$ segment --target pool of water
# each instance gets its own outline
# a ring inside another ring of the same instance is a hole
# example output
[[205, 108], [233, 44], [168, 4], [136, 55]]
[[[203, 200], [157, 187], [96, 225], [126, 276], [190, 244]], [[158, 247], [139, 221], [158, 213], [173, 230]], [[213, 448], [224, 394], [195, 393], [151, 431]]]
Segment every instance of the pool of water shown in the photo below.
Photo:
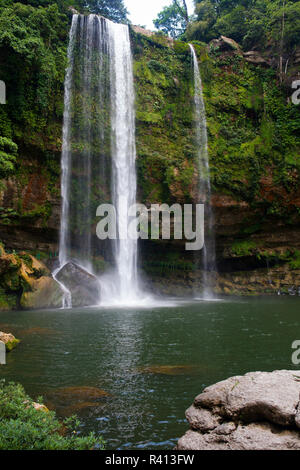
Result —
[[[17, 335], [22, 341], [18, 348], [7, 356], [7, 365], [0, 368], [0, 376], [23, 384], [26, 390], [33, 398], [43, 395], [62, 416], [77, 410], [84, 432], [92, 430], [104, 437], [107, 449], [172, 449], [178, 439], [187, 429], [184, 412], [204, 387], [230, 376], [258, 370], [270, 371], [278, 369], [300, 369], [291, 362], [292, 351], [291, 346], [294, 340], [300, 339], [300, 299], [285, 297], [226, 299], [217, 302], [179, 302], [149, 309], [134, 309], [102, 308], [0, 313], [0, 330], [9, 331]], [[108, 394], [98, 399], [85, 399], [76, 406], [68, 396], [57, 398], [55, 390], [64, 387], [98, 387]]]

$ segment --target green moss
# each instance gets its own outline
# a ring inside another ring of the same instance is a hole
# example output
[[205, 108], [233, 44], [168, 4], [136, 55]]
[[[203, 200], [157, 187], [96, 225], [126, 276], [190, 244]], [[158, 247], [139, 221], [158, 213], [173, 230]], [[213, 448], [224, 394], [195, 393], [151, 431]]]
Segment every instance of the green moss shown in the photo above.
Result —
[[17, 308], [17, 296], [11, 293], [7, 293], [3, 287], [0, 287], [0, 310], [3, 311], [8, 311], [13, 310]]
[[252, 255], [255, 250], [257, 249], [257, 245], [254, 241], [250, 240], [243, 240], [241, 241], [237, 241], [231, 246], [231, 250], [232, 254], [238, 257], [243, 257]]
[[7, 342], [6, 344], [6, 348], [7, 352], [11, 352], [20, 342], [21, 341], [20, 340], [16, 339], [16, 338], [12, 340]]
[[[176, 199], [177, 192], [186, 194], [189, 199], [188, 190], [194, 170], [193, 162], [195, 154], [192, 142], [193, 136], [193, 77], [189, 47], [186, 43], [176, 42], [178, 48], [167, 47], [162, 49], [150, 44], [147, 39], [140, 35], [135, 37], [135, 44], [134, 69], [136, 86], [137, 118], [137, 163], [140, 198], [143, 202], [151, 203]], [[186, 60], [182, 60], [180, 47], [183, 47], [186, 53]]]
[[300, 270], [300, 251], [298, 250], [296, 250], [294, 254], [290, 260], [289, 264], [291, 269], [294, 270]]

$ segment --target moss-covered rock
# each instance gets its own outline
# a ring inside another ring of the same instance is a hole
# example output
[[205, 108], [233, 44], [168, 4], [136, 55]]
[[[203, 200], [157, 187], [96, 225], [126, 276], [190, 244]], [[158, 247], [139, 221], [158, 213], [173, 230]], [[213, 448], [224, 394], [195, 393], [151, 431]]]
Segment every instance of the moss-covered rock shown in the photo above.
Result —
[[2, 245], [0, 257], [0, 310], [12, 310], [20, 308], [31, 308], [60, 307], [62, 302], [62, 293], [60, 287], [53, 279], [49, 270], [46, 265], [32, 256], [31, 254], [24, 252], [8, 254]]
[[20, 340], [16, 339], [13, 335], [9, 333], [5, 333], [0, 331], [0, 341], [1, 341], [5, 344], [7, 352], [9, 352], [11, 351], [19, 344]]
[[53, 278], [44, 276], [42, 278], [36, 279], [31, 282], [31, 291], [23, 292], [20, 301], [20, 306], [25, 309], [34, 309], [53, 308], [57, 308], [61, 307], [62, 303], [63, 293], [57, 282]]

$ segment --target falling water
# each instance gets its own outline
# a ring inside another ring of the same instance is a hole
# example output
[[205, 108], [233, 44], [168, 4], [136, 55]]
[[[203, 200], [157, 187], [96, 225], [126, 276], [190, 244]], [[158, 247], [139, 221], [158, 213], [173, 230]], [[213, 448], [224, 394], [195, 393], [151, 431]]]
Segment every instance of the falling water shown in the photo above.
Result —
[[190, 44], [194, 67], [194, 78], [195, 90], [194, 94], [195, 112], [195, 127], [196, 133], [197, 157], [199, 180], [199, 188], [198, 203], [205, 204], [205, 219], [206, 223], [205, 238], [205, 243], [202, 252], [202, 258], [204, 294], [205, 297], [211, 297], [211, 287], [208, 278], [208, 272], [216, 270], [215, 263], [215, 247], [214, 218], [211, 203], [211, 193], [210, 172], [208, 148], [208, 140], [207, 129], [206, 112], [203, 94], [203, 89], [200, 71], [196, 53], [194, 47]]
[[[112, 202], [116, 210], [117, 218], [117, 239], [112, 248], [114, 271], [110, 276], [104, 276], [100, 279], [103, 301], [107, 303], [112, 299], [120, 303], [131, 302], [138, 298], [137, 253], [137, 241], [127, 237], [129, 223], [128, 208], [136, 203], [136, 163], [133, 70], [128, 26], [116, 24], [97, 15], [73, 15], [68, 51], [68, 66], [65, 82], [65, 94], [62, 157], [62, 178], [61, 182], [62, 206], [60, 236], [59, 267], [53, 274], [55, 279], [59, 270], [71, 260], [91, 273], [98, 274], [95, 265], [95, 259], [99, 254], [101, 243], [96, 236], [96, 209], [102, 203]], [[65, 306], [71, 306], [70, 292], [60, 283], [65, 293]]]
[[117, 220], [117, 240], [114, 245], [114, 256], [116, 264], [116, 273], [112, 276], [108, 276], [101, 281], [104, 302], [110, 302], [112, 295], [116, 303], [125, 304], [138, 302], [139, 294], [137, 271], [137, 241], [128, 236], [130, 218], [128, 214], [130, 208], [136, 204], [136, 160], [134, 94], [132, 59], [128, 26], [108, 22], [110, 52], [111, 118], [111, 148], [113, 164], [112, 179], [112, 201], [116, 210]]
[[75, 38], [78, 22], [78, 15], [73, 15], [72, 24], [69, 35], [68, 58], [69, 65], [67, 71], [65, 80], [64, 103], [63, 134], [62, 154], [61, 163], [62, 172], [61, 181], [62, 208], [60, 230], [59, 267], [53, 272], [53, 276], [56, 280], [64, 293], [63, 303], [63, 307], [71, 307], [72, 304], [71, 293], [61, 282], [57, 280], [56, 276], [60, 269], [63, 267], [67, 260], [67, 248], [69, 231], [68, 226], [69, 200], [69, 190], [70, 168], [69, 162], [70, 158], [70, 138], [71, 116], [71, 97], [72, 79], [74, 63], [74, 56]]

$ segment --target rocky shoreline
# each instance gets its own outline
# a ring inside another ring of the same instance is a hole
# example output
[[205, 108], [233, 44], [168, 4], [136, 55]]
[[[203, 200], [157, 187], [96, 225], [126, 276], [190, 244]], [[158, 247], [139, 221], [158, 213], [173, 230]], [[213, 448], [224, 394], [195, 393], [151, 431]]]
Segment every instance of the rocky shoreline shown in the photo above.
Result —
[[235, 376], [206, 388], [200, 395], [196, 397], [192, 406], [185, 412], [190, 428], [178, 442], [176, 450], [300, 450], [300, 371], [282, 370], [271, 372], [252, 372], [242, 376]]

